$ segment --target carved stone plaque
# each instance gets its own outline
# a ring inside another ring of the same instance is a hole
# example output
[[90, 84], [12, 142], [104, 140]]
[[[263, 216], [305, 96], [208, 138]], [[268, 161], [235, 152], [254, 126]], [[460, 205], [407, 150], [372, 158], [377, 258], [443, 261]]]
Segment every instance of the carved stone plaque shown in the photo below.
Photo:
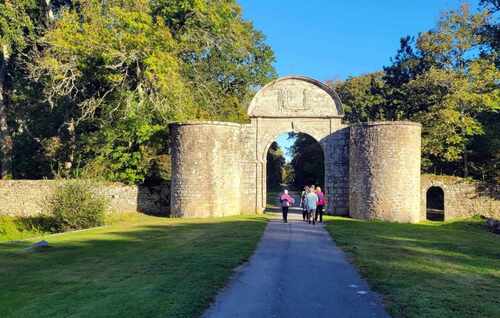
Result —
[[307, 97], [309, 93], [307, 89], [300, 89], [292, 90], [288, 88], [280, 88], [277, 93], [278, 103], [280, 112], [290, 111], [295, 112], [293, 111], [309, 110], [311, 106], [311, 102], [310, 104]]
[[333, 90], [320, 82], [308, 78], [300, 77], [286, 77], [274, 81], [262, 88], [254, 97], [249, 107], [248, 111], [249, 117], [338, 117], [342, 116], [340, 101]]

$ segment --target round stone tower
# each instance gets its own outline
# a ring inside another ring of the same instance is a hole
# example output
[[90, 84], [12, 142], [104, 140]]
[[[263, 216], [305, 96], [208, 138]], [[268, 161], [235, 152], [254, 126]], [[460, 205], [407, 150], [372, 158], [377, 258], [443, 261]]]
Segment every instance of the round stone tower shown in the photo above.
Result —
[[202, 217], [236, 215], [240, 213], [240, 124], [213, 122], [188, 122], [172, 124], [170, 128], [172, 144], [171, 146], [172, 156], [171, 205], [171, 215], [179, 217]]
[[413, 122], [372, 122], [352, 125], [350, 129], [349, 164], [349, 204], [350, 214], [353, 218], [366, 219], [376, 219], [399, 222], [418, 222], [420, 218], [420, 170], [421, 148], [421, 125]]

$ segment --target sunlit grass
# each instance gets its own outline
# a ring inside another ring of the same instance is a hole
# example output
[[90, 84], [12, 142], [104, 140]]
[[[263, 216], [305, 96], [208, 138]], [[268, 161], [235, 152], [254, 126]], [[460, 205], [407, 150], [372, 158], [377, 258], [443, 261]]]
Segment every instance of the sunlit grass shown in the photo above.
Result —
[[207, 219], [170, 219], [141, 215], [128, 220], [123, 219], [114, 225], [83, 231], [42, 237], [50, 243], [50, 248], [32, 251], [26, 249], [40, 237], [21, 242], [0, 243], [0, 317], [194, 317], [200, 314], [231, 275], [233, 269], [247, 259], [252, 253], [265, 227], [266, 219], [262, 217], [234, 217]]
[[487, 232], [481, 219], [472, 219], [455, 222], [428, 222], [421, 224], [403, 224], [361, 221], [346, 218], [328, 217], [327, 228], [338, 245], [344, 250], [375, 290], [383, 294], [389, 311], [395, 317], [500, 317], [500, 236]]

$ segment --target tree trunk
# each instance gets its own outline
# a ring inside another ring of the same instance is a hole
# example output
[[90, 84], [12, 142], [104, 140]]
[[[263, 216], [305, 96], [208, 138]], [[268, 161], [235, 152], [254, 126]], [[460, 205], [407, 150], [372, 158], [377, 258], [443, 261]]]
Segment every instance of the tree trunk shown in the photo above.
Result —
[[463, 170], [463, 174], [464, 178], [467, 178], [469, 174], [468, 163], [468, 157], [467, 148], [468, 147], [464, 146], [463, 157], [463, 165], [464, 163]]
[[0, 151], [2, 159], [0, 165], [0, 175], [2, 179], [11, 178], [12, 176], [12, 138], [11, 138], [7, 122], [7, 108], [5, 94], [5, 84], [7, 68], [8, 62], [10, 57], [8, 48], [5, 44], [2, 47], [2, 54], [0, 57]]
[[45, 18], [44, 20], [45, 26], [46, 27], [48, 28], [50, 24], [54, 21], [55, 17], [52, 8], [51, 0], [43, 0], [44, 4]]
[[64, 164], [65, 172], [66, 177], [70, 177], [71, 171], [71, 170], [74, 166], [74, 159], [76, 148], [76, 124], [75, 119], [71, 117], [67, 122], [67, 131], [66, 131], [68, 135], [68, 152], [66, 160]]

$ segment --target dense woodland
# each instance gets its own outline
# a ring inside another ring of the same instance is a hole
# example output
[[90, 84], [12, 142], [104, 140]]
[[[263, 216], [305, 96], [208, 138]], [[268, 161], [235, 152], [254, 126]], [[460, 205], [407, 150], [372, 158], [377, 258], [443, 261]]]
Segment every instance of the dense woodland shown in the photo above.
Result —
[[[0, 0], [0, 146], [2, 178], [96, 177], [129, 183], [158, 182], [169, 178], [168, 122], [190, 119], [213, 119], [242, 122], [246, 120], [245, 110], [256, 89], [276, 77], [273, 50], [265, 43], [263, 34], [242, 18], [241, 9], [235, 0]], [[499, 0], [482, 0], [479, 9], [466, 6], [444, 13], [434, 29], [401, 39], [401, 46], [390, 64], [378, 72], [331, 82], [343, 101], [348, 122], [378, 120], [411, 120], [423, 123], [423, 171], [468, 176], [487, 181], [500, 181], [500, 114]], [[274, 154], [282, 178], [298, 177], [298, 170], [286, 167], [277, 147]], [[298, 137], [292, 152], [295, 163], [306, 158], [307, 147], [300, 147]], [[320, 166], [296, 164], [308, 173], [321, 170]]]
[[193, 119], [245, 120], [245, 108], [255, 89], [275, 77], [273, 50], [265, 44], [263, 35], [241, 17], [241, 8], [233, 1], [175, 0], [0, 0], [0, 44], [2, 48], [0, 59], [0, 118], [1, 170], [3, 178], [41, 178], [86, 176], [130, 183], [153, 182], [169, 177], [168, 135], [167, 124], [173, 121]]

